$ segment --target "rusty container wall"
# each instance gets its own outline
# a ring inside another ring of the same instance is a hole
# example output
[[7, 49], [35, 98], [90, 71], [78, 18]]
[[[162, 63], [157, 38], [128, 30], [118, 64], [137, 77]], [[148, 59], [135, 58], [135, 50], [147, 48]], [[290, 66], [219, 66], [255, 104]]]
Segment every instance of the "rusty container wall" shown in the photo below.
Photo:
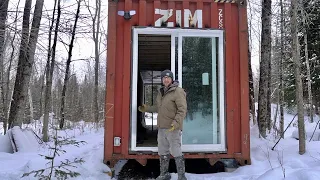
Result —
[[[242, 164], [250, 164], [250, 145], [249, 112], [249, 92], [248, 69], [248, 40], [246, 2], [245, 0], [160, 0], [125, 0], [115, 1], [109, 0], [108, 29], [107, 72], [107, 77], [105, 133], [105, 139], [104, 162], [111, 166], [120, 159], [135, 159], [144, 164], [146, 159], [159, 157], [155, 154], [135, 155], [129, 154], [130, 134], [130, 96], [131, 62], [131, 30], [133, 26], [142, 26], [155, 27], [155, 21], [162, 16], [155, 14], [155, 9], [173, 9], [177, 10], [190, 9], [192, 14], [198, 9], [202, 9], [202, 28], [225, 29], [225, 56], [226, 110], [226, 139], [227, 153], [203, 154], [201, 153], [185, 154], [185, 158], [207, 158], [213, 161], [223, 158], [233, 158], [237, 160]], [[129, 20], [125, 20], [123, 16], [118, 16], [118, 11], [129, 11], [134, 9], [137, 13]], [[114, 146], [114, 137], [121, 137], [121, 146]], [[174, 15], [167, 20], [171, 22], [176, 22], [176, 16]], [[181, 26], [184, 27], [183, 20]], [[181, 19], [184, 19], [183, 14]]]

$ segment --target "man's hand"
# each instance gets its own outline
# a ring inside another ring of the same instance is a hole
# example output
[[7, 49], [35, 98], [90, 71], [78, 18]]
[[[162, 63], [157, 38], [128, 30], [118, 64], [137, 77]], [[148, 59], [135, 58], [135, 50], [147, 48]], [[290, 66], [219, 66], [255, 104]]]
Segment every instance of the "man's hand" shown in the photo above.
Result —
[[175, 130], [174, 124], [171, 124], [171, 128], [167, 131], [171, 132]]
[[144, 105], [138, 107], [138, 109], [139, 111], [144, 113], [145, 112], [146, 112], [148, 106], [146, 104], [142, 104]]
[[171, 132], [177, 129], [178, 129], [179, 125], [177, 121], [174, 120], [171, 125], [171, 128], [167, 131], [170, 132]]

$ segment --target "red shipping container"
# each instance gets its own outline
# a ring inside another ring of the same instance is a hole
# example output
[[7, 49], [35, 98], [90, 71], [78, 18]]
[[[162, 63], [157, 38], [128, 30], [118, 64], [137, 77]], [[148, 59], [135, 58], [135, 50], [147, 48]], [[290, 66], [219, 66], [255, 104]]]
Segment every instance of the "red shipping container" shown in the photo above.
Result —
[[[117, 1], [109, 0], [107, 67], [107, 82], [105, 116], [105, 137], [104, 162], [112, 168], [119, 159], [135, 159], [142, 164], [146, 164], [147, 160], [158, 158], [157, 151], [156, 132], [155, 117], [150, 119], [150, 114], [141, 114], [136, 108], [143, 103], [149, 103], [153, 99], [150, 93], [160, 82], [157, 76], [163, 69], [170, 69], [174, 72], [175, 78], [179, 80], [181, 85], [187, 91], [188, 114], [185, 120], [182, 138], [182, 149], [186, 158], [207, 158], [212, 165], [221, 159], [236, 159], [241, 165], [250, 164], [249, 94], [248, 65], [248, 39], [246, 1], [242, 0], [121, 0]], [[143, 142], [138, 142], [139, 134], [143, 134], [142, 138]], [[141, 122], [144, 122], [143, 126], [145, 131], [141, 131]], [[154, 135], [147, 135], [150, 131]], [[144, 139], [145, 135], [149, 139]]]

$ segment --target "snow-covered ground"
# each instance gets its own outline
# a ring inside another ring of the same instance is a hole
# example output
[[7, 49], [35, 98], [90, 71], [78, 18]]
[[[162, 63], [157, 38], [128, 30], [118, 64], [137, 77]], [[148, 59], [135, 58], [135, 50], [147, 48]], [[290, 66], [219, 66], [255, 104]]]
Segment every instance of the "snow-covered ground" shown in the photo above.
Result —
[[[254, 180], [252, 179], [267, 180], [287, 179], [294, 180], [320, 180], [320, 130], [317, 128], [316, 132], [311, 142], [309, 140], [317, 123], [308, 123], [307, 116], [305, 121], [307, 134], [306, 151], [305, 155], [299, 155], [299, 149], [297, 137], [297, 126], [296, 119], [288, 129], [285, 135], [285, 139], [281, 140], [273, 152], [271, 149], [277, 140], [273, 132], [268, 135], [267, 139], [263, 139], [259, 138], [257, 126], [251, 125], [251, 155], [252, 165], [244, 166], [239, 168], [231, 173], [201, 174], [193, 174], [187, 173], [187, 178], [193, 180], [222, 180], [226, 179], [243, 180]], [[72, 160], [75, 158], [83, 158], [84, 164], [75, 164], [76, 168], [71, 169], [82, 174], [81, 176], [73, 179], [111, 179], [108, 174], [110, 169], [102, 163], [103, 155], [103, 130], [101, 127], [98, 131], [94, 130], [93, 125], [82, 123], [77, 124], [73, 129], [63, 131], [59, 131], [59, 135], [65, 137], [71, 137], [78, 141], [85, 141], [86, 143], [77, 147], [72, 145], [68, 145], [61, 147], [67, 152], [56, 158], [55, 162], [58, 165], [62, 161], [66, 159]], [[38, 154], [47, 155], [51, 152], [47, 147], [54, 144], [51, 142], [46, 145], [42, 145], [34, 152], [29, 152], [7, 153], [2, 151], [6, 151], [3, 145], [8, 143], [4, 136], [0, 136], [0, 175], [0, 179], [20, 179], [23, 173], [48, 167], [47, 163], [48, 161]], [[290, 122], [294, 115], [285, 113], [285, 128]], [[38, 179], [31, 175], [22, 179]], [[177, 179], [177, 175], [172, 173], [172, 179]], [[320, 119], [316, 117], [316, 122]], [[34, 125], [28, 126], [33, 127]]]
[[[75, 125], [73, 129], [58, 131], [58, 135], [61, 140], [68, 138], [71, 138], [79, 142], [84, 141], [79, 147], [72, 145], [64, 145], [59, 149], [67, 151], [64, 153], [58, 153], [61, 155], [56, 157], [54, 165], [60, 165], [61, 161], [65, 161], [67, 159], [71, 161], [77, 158], [83, 158], [84, 163], [80, 164], [74, 164], [76, 168], [67, 167], [70, 169], [81, 174], [81, 176], [71, 179], [111, 179], [107, 173], [111, 171], [107, 166], [103, 164], [103, 151], [104, 133], [102, 127], [95, 131], [93, 123], [91, 126], [82, 122]], [[3, 136], [0, 136], [0, 178], [1, 180], [32, 179], [39, 179], [32, 174], [28, 177], [21, 178], [24, 173], [30, 172], [33, 170], [39, 170], [50, 166], [49, 161], [39, 155], [52, 155], [52, 150], [49, 150], [49, 146], [53, 147], [55, 143], [51, 142], [46, 144], [44, 143], [39, 146], [36, 151], [30, 152], [18, 152], [13, 154], [4, 152], [1, 151], [6, 148], [2, 148], [4, 144], [7, 144], [7, 138]], [[26, 147], [29, 144], [22, 144]], [[47, 172], [43, 174], [49, 174]]]

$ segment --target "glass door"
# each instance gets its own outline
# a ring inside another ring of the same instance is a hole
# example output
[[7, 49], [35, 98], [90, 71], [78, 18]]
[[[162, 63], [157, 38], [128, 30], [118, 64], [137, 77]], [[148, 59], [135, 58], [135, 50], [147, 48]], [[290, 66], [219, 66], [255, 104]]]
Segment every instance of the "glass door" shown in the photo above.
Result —
[[[185, 89], [187, 94], [188, 112], [186, 118], [183, 123], [182, 142], [182, 152], [226, 152], [225, 137], [225, 87], [224, 83], [225, 79], [224, 70], [224, 34], [223, 30], [210, 30], [190, 29], [168, 28], [149, 28], [134, 28], [132, 32], [132, 52], [131, 101], [130, 108], [131, 112], [130, 129], [130, 151], [147, 152], [157, 152], [158, 148], [154, 146], [137, 146], [137, 140], [139, 131], [137, 127], [139, 120], [137, 115], [139, 103], [138, 101], [139, 89], [138, 83], [139, 65], [145, 62], [140, 59], [144, 58], [138, 54], [144, 49], [139, 47], [139, 35], [166, 35], [171, 37], [165, 48], [170, 50], [168, 58], [163, 58], [171, 68], [176, 79], [180, 81], [180, 86]], [[153, 66], [148, 60], [149, 65], [145, 67], [156, 67], [156, 61]], [[150, 59], [150, 61], [155, 61], [155, 59]], [[162, 47], [163, 45], [155, 44]]]
[[185, 89], [187, 96], [188, 112], [183, 124], [182, 141], [183, 151], [187, 152], [194, 151], [225, 151], [224, 118], [224, 71], [223, 48], [223, 36], [213, 33], [196, 32], [196, 30], [192, 32], [179, 33], [178, 44], [178, 77], [181, 87]]

